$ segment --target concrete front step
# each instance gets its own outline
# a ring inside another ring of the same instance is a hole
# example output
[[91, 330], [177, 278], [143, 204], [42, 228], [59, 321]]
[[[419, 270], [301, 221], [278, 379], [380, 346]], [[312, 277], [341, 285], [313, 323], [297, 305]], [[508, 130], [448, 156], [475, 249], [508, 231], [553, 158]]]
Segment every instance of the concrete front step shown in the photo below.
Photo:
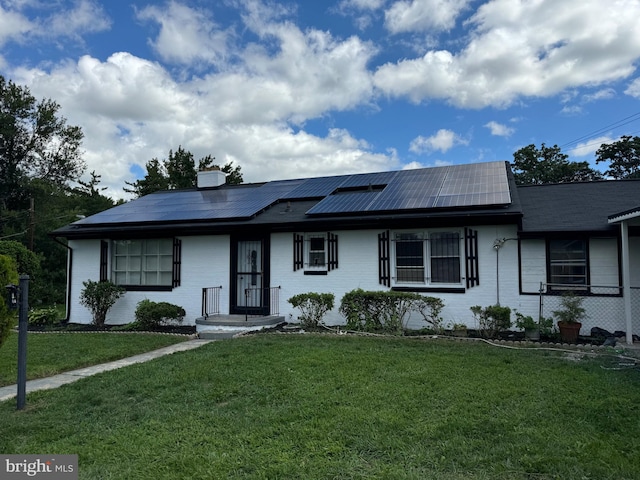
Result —
[[237, 334], [243, 333], [248, 330], [206, 330], [198, 333], [198, 338], [205, 340], [221, 340], [233, 338]]
[[207, 317], [201, 317], [196, 320], [196, 326], [219, 327], [228, 327], [243, 328], [261, 326], [274, 326], [284, 322], [285, 318], [282, 316], [270, 315], [272, 316], [246, 317], [243, 315], [214, 315]]
[[284, 322], [284, 316], [246, 317], [243, 315], [217, 315], [204, 318], [203, 317], [196, 319], [196, 328], [199, 338], [204, 339], [211, 339], [215, 340], [232, 338], [236, 335], [249, 331], [261, 330], [265, 328], [269, 328]]

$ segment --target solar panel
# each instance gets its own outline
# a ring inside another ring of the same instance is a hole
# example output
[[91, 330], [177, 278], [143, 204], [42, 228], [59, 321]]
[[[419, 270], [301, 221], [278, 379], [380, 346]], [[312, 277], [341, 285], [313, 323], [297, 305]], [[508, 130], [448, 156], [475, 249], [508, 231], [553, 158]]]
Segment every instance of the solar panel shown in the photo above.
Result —
[[287, 194], [283, 199], [296, 199], [307, 198], [324, 197], [330, 194], [342, 184], [349, 176], [335, 176], [333, 177], [324, 177], [312, 178], [304, 180], [302, 184]]
[[210, 220], [250, 218], [277, 202], [305, 198], [324, 198], [306, 213], [312, 215], [345, 214], [418, 209], [474, 207], [507, 204], [511, 202], [506, 162], [490, 162], [484, 163], [398, 171], [268, 182], [263, 184], [231, 186], [211, 189], [157, 192], [78, 221], [76, 225]]
[[329, 196], [306, 212], [308, 214], [321, 213], [325, 214], [334, 213], [342, 213], [366, 211], [369, 205], [380, 193], [375, 191], [360, 191], [358, 192], [347, 192]]
[[249, 218], [277, 201], [286, 194], [300, 185], [303, 181], [290, 181], [271, 182], [257, 186], [242, 186], [216, 189], [179, 191], [165, 191], [148, 195], [76, 222], [78, 224], [127, 223], [170, 221], [208, 220], [215, 219]]
[[[388, 184], [381, 192], [354, 192], [352, 196], [339, 198], [343, 195], [330, 195], [306, 212], [311, 215], [322, 215], [340, 213], [389, 211], [418, 209], [472, 207], [507, 204], [511, 201], [505, 162], [490, 162], [478, 164], [450, 166], [393, 172], [383, 174], [364, 174], [360, 183], [366, 185], [365, 178], [369, 175], [370, 185]], [[341, 189], [358, 185], [356, 179], [352, 176], [340, 185]]]
[[349, 176], [340, 184], [340, 188], [365, 187], [372, 185], [388, 185], [399, 172], [397, 171], [393, 171], [391, 172], [383, 172], [359, 174]]

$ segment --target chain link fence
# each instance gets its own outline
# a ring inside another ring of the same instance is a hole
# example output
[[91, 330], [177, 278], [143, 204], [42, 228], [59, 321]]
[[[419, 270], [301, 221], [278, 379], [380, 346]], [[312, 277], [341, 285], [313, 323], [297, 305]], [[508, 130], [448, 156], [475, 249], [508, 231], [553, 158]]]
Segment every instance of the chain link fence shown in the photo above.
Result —
[[[625, 312], [625, 305], [622, 286], [610, 286], [587, 285], [573, 291], [576, 295], [583, 295], [583, 301], [582, 305], [586, 311], [586, 316], [582, 321], [581, 335], [590, 335], [592, 328], [597, 327], [604, 329], [612, 333], [617, 332], [626, 332], [627, 328]], [[540, 293], [540, 317], [554, 317], [553, 312], [561, 309], [562, 293], [569, 291], [566, 285], [541, 284]], [[632, 334], [640, 335], [640, 287], [631, 287]]]

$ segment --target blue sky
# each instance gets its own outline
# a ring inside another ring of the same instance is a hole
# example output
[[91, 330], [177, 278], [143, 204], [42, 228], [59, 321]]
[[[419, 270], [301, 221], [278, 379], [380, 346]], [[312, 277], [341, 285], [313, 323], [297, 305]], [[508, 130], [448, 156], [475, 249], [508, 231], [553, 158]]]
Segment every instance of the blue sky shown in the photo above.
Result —
[[0, 74], [30, 88], [35, 97], [56, 99], [69, 123], [83, 127], [87, 173], [95, 169], [111, 197], [126, 198], [122, 186], [144, 174], [144, 164], [153, 157], [161, 159], [181, 145], [197, 157], [213, 154], [221, 164], [231, 161], [241, 166], [246, 182], [512, 159], [513, 152], [529, 144], [558, 144], [573, 160], [593, 162], [599, 144], [640, 133], [640, 27], [640, 0], [489, 0], [338, 0], [294, 2], [252, 0], [112, 1], [82, 0], [0, 0]]

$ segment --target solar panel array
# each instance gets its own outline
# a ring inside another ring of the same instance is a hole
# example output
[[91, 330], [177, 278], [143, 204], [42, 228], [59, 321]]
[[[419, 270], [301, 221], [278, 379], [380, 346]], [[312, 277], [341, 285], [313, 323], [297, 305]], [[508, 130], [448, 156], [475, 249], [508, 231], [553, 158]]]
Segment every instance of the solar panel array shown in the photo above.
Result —
[[[506, 166], [504, 162], [485, 163], [400, 171], [396, 172], [382, 191], [370, 193], [365, 191], [348, 195], [330, 195], [306, 212], [311, 215], [323, 215], [341, 213], [391, 211], [416, 209], [421, 210], [436, 208], [472, 207], [507, 204], [511, 202]], [[360, 199], [357, 195], [364, 195]]]
[[318, 198], [319, 202], [305, 213], [312, 215], [353, 214], [372, 212], [419, 210], [438, 208], [473, 207], [509, 204], [511, 200], [505, 161], [388, 172], [268, 182], [260, 185], [243, 185], [210, 189], [160, 192], [148, 195], [76, 222], [77, 225], [212, 220], [248, 219], [274, 204], [288, 200]]

